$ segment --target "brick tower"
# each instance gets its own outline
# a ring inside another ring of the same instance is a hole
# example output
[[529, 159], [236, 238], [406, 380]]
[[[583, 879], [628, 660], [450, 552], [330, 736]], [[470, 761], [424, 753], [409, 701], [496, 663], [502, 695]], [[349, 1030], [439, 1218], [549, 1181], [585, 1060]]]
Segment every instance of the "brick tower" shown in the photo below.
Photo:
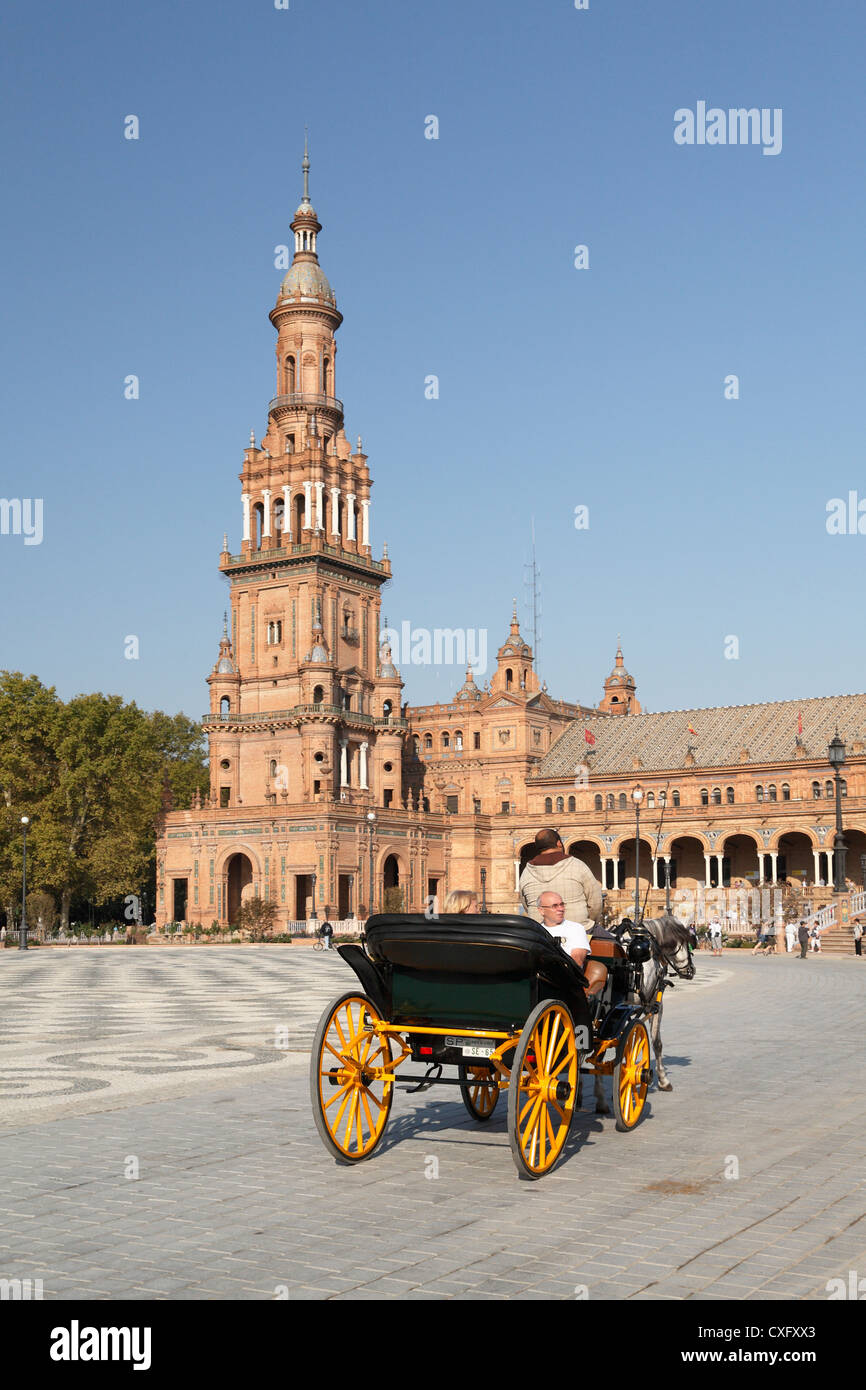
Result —
[[[269, 316], [277, 334], [276, 393], [268, 407], [268, 427], [259, 445], [252, 433], [240, 473], [242, 518], [241, 553], [230, 553], [226, 536], [218, 567], [230, 583], [230, 613], [209, 682], [211, 709], [203, 724], [210, 744], [210, 807], [168, 814], [158, 845], [159, 919], [235, 921], [241, 900], [252, 893], [277, 898], [288, 920], [354, 910], [364, 901], [381, 904], [386, 889], [404, 889], [404, 902], [422, 903], [429, 889], [426, 839], [405, 800], [402, 773], [406, 724], [401, 707], [403, 683], [387, 647], [379, 648], [381, 587], [391, 576], [389, 557], [374, 560], [371, 548], [370, 474], [360, 438], [354, 451], [345, 433], [342, 402], [336, 397], [336, 332], [342, 321], [333, 291], [318, 262], [317, 238], [322, 228], [309, 198], [309, 158], [305, 148], [303, 198], [293, 217], [294, 256]], [[429, 872], [442, 873], [440, 842]], [[197, 865], [194, 855], [205, 853], [211, 863]]]

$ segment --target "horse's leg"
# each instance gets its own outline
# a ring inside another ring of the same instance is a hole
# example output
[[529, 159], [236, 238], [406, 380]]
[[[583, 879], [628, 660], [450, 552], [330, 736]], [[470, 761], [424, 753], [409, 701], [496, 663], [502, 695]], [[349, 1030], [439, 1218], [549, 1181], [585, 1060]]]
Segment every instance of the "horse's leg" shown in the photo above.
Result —
[[663, 1047], [661, 1036], [661, 1003], [658, 1012], [652, 1016], [651, 1035], [653, 1048], [655, 1054], [658, 1086], [661, 1091], [669, 1091], [673, 1089], [664, 1066], [662, 1053]]

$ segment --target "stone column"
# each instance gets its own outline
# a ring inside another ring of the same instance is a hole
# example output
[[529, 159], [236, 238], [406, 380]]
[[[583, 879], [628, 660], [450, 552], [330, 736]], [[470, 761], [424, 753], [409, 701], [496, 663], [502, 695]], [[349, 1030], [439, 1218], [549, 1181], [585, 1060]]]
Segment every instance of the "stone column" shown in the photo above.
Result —
[[292, 539], [291, 515], [291, 485], [283, 485], [284, 504], [283, 527], [283, 534], [284, 538]]
[[656, 890], [659, 886], [658, 879], [658, 861], [657, 857], [653, 856], [652, 863], [652, 888]]
[[762, 885], [764, 881], [764, 850], [758, 850], [758, 862], [757, 869], [758, 873], [756, 882], [756, 886]]
[[778, 851], [771, 851], [770, 855], [772, 862], [772, 880], [775, 884], [777, 880], [777, 867]]
[[820, 869], [820, 857], [821, 851], [813, 849], [814, 873], [813, 886], [817, 886], [819, 880], [821, 876]]
[[607, 857], [600, 854], [601, 884], [602, 888], [606, 890], [608, 886], [607, 881]]
[[308, 480], [303, 483], [305, 495], [305, 503], [304, 530], [312, 530], [312, 506], [311, 495], [312, 483]]
[[365, 499], [361, 501], [362, 517], [362, 536], [361, 543], [365, 546], [369, 546], [369, 515], [370, 501]]
[[242, 495], [243, 521], [243, 527], [242, 540], [247, 541], [251, 540], [250, 531], [250, 498], [248, 494], [244, 493]]
[[331, 535], [339, 537], [340, 533], [339, 528], [339, 511], [338, 504], [340, 491], [338, 487], [330, 487], [331, 503]]
[[263, 522], [262, 537], [271, 537], [271, 509], [270, 507], [271, 489], [262, 489], [263, 505]]
[[709, 852], [704, 852], [705, 864], [705, 888], [708, 889], [711, 887], [711, 880], [710, 859], [711, 857]]
[[665, 854], [663, 857], [668, 868], [668, 879], [672, 877], [670, 869], [672, 856], [670, 854]]
[[369, 745], [367, 741], [363, 741], [360, 745], [360, 762], [359, 779], [361, 789], [368, 789], [368, 771], [367, 754]]
[[717, 867], [718, 887], [723, 889], [723, 878], [724, 874], [723, 861], [723, 853], [716, 853]]
[[340, 781], [341, 787], [345, 787], [349, 785], [348, 771], [347, 748], [348, 739], [340, 739]]
[[348, 493], [346, 497], [347, 511], [347, 540], [356, 540], [356, 525], [355, 510], [354, 506], [356, 498], [355, 493]]
[[315, 528], [317, 532], [324, 530], [324, 507], [323, 498], [324, 482], [320, 480], [313, 483], [316, 490], [316, 526]]

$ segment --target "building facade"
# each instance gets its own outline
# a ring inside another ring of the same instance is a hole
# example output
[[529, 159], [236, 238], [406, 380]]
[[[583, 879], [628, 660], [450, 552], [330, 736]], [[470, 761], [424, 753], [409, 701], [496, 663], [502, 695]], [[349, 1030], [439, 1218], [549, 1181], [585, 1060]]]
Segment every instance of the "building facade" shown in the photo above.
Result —
[[[862, 885], [866, 868], [866, 695], [644, 714], [620, 648], [596, 708], [553, 699], [539, 678], [514, 610], [490, 680], [480, 689], [470, 666], [451, 703], [413, 707], [403, 703], [403, 682], [387, 644], [381, 644], [381, 587], [392, 575], [387, 550], [377, 559], [371, 548], [371, 474], [360, 438], [350, 444], [337, 391], [336, 335], [343, 318], [318, 259], [319, 220], [310, 201], [305, 153], [303, 198], [293, 218], [294, 256], [269, 317], [276, 332], [276, 389], [261, 442], [251, 436], [241, 467], [241, 543], [233, 554], [225, 536], [218, 566], [230, 585], [230, 609], [208, 685], [209, 798], [165, 813], [157, 844], [157, 922], [234, 923], [244, 897], [254, 894], [278, 903], [278, 924], [364, 913], [398, 903], [417, 912], [452, 888], [475, 888], [493, 911], [515, 911], [518, 876], [538, 827], [555, 824], [567, 848], [587, 862], [613, 898], [626, 902], [636, 886], [656, 904], [667, 873], [673, 890], [793, 881], [827, 895], [833, 878], [834, 807], [827, 745], [837, 728], [849, 751], [844, 777], [848, 877]], [[632, 790], [644, 790], [638, 854]]]

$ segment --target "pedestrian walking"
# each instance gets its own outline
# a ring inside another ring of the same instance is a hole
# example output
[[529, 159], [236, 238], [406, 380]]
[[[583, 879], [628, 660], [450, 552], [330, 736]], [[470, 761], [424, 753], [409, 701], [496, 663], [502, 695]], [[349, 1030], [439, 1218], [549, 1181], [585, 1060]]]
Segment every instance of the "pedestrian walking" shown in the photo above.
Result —
[[795, 922], [791, 920], [786, 923], [785, 929], [786, 943], [786, 949], [788, 953], [793, 952], [797, 934], [797, 927]]
[[804, 921], [801, 921], [798, 930], [798, 939], [800, 946], [800, 955], [799, 959], [805, 959], [809, 942], [809, 930]]
[[863, 932], [860, 920], [854, 919], [854, 949], [857, 956], [862, 956], [862, 938]]
[[811, 950], [815, 953], [819, 953], [821, 949], [820, 934], [816, 923], [812, 929], [810, 934], [811, 940]]
[[722, 926], [717, 914], [709, 924], [709, 938], [712, 955], [722, 955]]

